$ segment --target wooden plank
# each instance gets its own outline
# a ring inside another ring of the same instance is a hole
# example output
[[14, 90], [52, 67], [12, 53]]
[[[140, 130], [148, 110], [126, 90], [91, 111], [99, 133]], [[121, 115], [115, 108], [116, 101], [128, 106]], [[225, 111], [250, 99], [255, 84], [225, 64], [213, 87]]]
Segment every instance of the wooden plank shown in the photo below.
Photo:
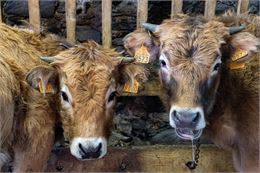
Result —
[[33, 30], [38, 33], [40, 33], [41, 29], [40, 12], [39, 0], [28, 0], [29, 16], [29, 21], [31, 25]]
[[111, 47], [112, 39], [112, 0], [102, 0], [102, 45], [107, 48]]
[[216, 4], [216, 0], [205, 0], [205, 5], [204, 16], [209, 19], [212, 19], [215, 15]]
[[148, 0], [137, 0], [137, 21], [136, 25], [137, 29], [140, 28], [142, 28], [142, 24], [146, 22], [147, 22], [148, 16]]
[[249, 0], [238, 0], [237, 13], [238, 14], [244, 13], [248, 11], [249, 4]]
[[2, 1], [0, 0], [0, 24], [2, 21]]
[[176, 15], [174, 14], [182, 13], [183, 0], [172, 0], [171, 11], [171, 16]]
[[66, 0], [66, 21], [67, 37], [67, 41], [71, 44], [75, 44], [76, 42], [76, 0]]
[[[191, 160], [192, 155], [190, 146], [160, 146], [156, 145], [154, 146], [147, 146], [127, 148], [121, 148], [109, 147], [107, 155], [104, 158], [96, 160], [79, 161], [73, 157], [70, 153], [69, 149], [64, 150], [57, 152], [57, 154], [52, 153], [46, 172], [54, 172], [58, 171], [67, 172], [73, 171], [74, 172], [133, 172], [192, 172], [184, 165], [187, 161]], [[197, 167], [194, 171], [197, 172], [234, 172], [234, 171], [231, 153], [227, 152], [216, 147], [211, 145], [201, 145], [200, 152], [199, 163]]]

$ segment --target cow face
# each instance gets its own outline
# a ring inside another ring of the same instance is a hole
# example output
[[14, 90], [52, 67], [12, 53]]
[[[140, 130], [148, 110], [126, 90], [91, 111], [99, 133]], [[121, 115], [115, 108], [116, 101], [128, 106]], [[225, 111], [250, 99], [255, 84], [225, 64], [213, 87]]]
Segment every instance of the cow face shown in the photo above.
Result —
[[[159, 58], [160, 66], [159, 74], [163, 90], [163, 100], [166, 104], [169, 110], [169, 117], [170, 125], [175, 128], [178, 136], [184, 139], [192, 139], [200, 137], [203, 129], [206, 125], [206, 115], [210, 114], [214, 105], [217, 90], [220, 83], [220, 79], [223, 63], [226, 63], [227, 59], [222, 57], [222, 50], [225, 46], [226, 49], [240, 47], [244, 44], [244, 49], [249, 52], [256, 48], [256, 38], [248, 33], [243, 33], [236, 34], [231, 37], [227, 29], [222, 22], [214, 21], [208, 21], [201, 17], [190, 17], [183, 15], [177, 16], [170, 20], [166, 20], [163, 24], [157, 26], [145, 23], [145, 27], [153, 31], [153, 36], [148, 35], [147, 33], [138, 31], [131, 33], [124, 38], [124, 45], [130, 54], [134, 54], [136, 49], [141, 45], [147, 46], [153, 59]], [[251, 48], [246, 47], [246, 42], [251, 43]], [[241, 39], [237, 40], [237, 37], [242, 37], [239, 34], [243, 35], [244, 40]], [[229, 50], [229, 56], [233, 52]]]
[[[117, 53], [112, 50], [103, 48], [94, 42], [88, 42], [63, 52], [54, 57], [48, 57], [52, 62], [51, 64], [56, 71], [58, 71], [60, 79], [59, 80], [60, 86], [54, 86], [59, 88], [61, 99], [61, 117], [65, 138], [70, 141], [70, 150], [72, 155], [81, 160], [95, 158], [101, 158], [107, 153], [107, 141], [109, 134], [109, 127], [112, 118], [113, 108], [115, 104], [116, 92], [120, 90], [122, 84], [134, 78], [141, 81], [145, 78], [145, 70], [140, 66], [132, 64], [121, 64], [126, 61], [120, 57]], [[40, 76], [34, 76], [36, 81]], [[34, 73], [30, 72], [29, 76]]]

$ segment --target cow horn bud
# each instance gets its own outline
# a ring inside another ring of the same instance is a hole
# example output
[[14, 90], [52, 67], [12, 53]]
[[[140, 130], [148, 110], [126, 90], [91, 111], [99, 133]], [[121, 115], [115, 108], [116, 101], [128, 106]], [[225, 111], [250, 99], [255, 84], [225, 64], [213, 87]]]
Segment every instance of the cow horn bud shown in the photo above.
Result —
[[159, 25], [152, 24], [148, 23], [143, 23], [143, 27], [148, 30], [152, 32], [154, 32], [158, 31], [159, 27]]
[[121, 63], [119, 64], [126, 64], [131, 63], [135, 61], [135, 58], [133, 57], [121, 57]]
[[242, 26], [230, 27], [229, 28], [229, 32], [230, 34], [234, 34], [241, 31], [245, 29], [245, 25], [240, 25]]
[[40, 57], [40, 59], [46, 62], [50, 63], [54, 62], [54, 57], [53, 57], [43, 56], [45, 57]]

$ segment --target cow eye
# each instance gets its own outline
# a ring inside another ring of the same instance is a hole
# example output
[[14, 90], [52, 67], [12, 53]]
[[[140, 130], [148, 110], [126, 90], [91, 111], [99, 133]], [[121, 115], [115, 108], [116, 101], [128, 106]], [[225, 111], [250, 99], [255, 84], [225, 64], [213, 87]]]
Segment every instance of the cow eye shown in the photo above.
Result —
[[115, 97], [117, 94], [117, 92], [115, 91], [111, 93], [108, 98], [108, 102], [113, 101]]
[[69, 99], [67, 94], [63, 91], [62, 90], [61, 94], [64, 101], [69, 102]]
[[220, 68], [221, 67], [221, 63], [217, 63], [217, 65], [216, 63], [213, 69], [213, 73], [215, 71], [218, 71]]
[[166, 67], [166, 62], [164, 60], [160, 60], [160, 63], [161, 67]]

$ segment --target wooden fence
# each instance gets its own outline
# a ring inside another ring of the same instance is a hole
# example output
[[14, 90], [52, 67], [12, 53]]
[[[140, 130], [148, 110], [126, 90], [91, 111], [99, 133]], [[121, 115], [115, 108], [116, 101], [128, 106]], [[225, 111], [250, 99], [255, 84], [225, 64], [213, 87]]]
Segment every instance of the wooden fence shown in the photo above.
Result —
[[[102, 0], [102, 42], [103, 46], [107, 47], [111, 47], [112, 23], [112, 0]], [[66, 17], [67, 35], [67, 39], [69, 43], [74, 44], [76, 41], [76, 0], [65, 0], [66, 6]], [[28, 0], [29, 14], [29, 21], [33, 28], [36, 32], [40, 32], [41, 26], [40, 15], [39, 0]], [[148, 17], [148, 0], [137, 0], [137, 19], [136, 23], [138, 28], [142, 28], [142, 23], [146, 22]], [[216, 1], [218, 0], [201, 0], [205, 2], [205, 7], [204, 14], [207, 18], [211, 18], [215, 16]], [[171, 14], [182, 13], [183, 0], [172, 0], [171, 10]], [[242, 13], [248, 11], [249, 0], [238, 0], [237, 14]], [[0, 15], [0, 23], [2, 21], [2, 15]], [[2, 13], [0, 7], [0, 14]]]

